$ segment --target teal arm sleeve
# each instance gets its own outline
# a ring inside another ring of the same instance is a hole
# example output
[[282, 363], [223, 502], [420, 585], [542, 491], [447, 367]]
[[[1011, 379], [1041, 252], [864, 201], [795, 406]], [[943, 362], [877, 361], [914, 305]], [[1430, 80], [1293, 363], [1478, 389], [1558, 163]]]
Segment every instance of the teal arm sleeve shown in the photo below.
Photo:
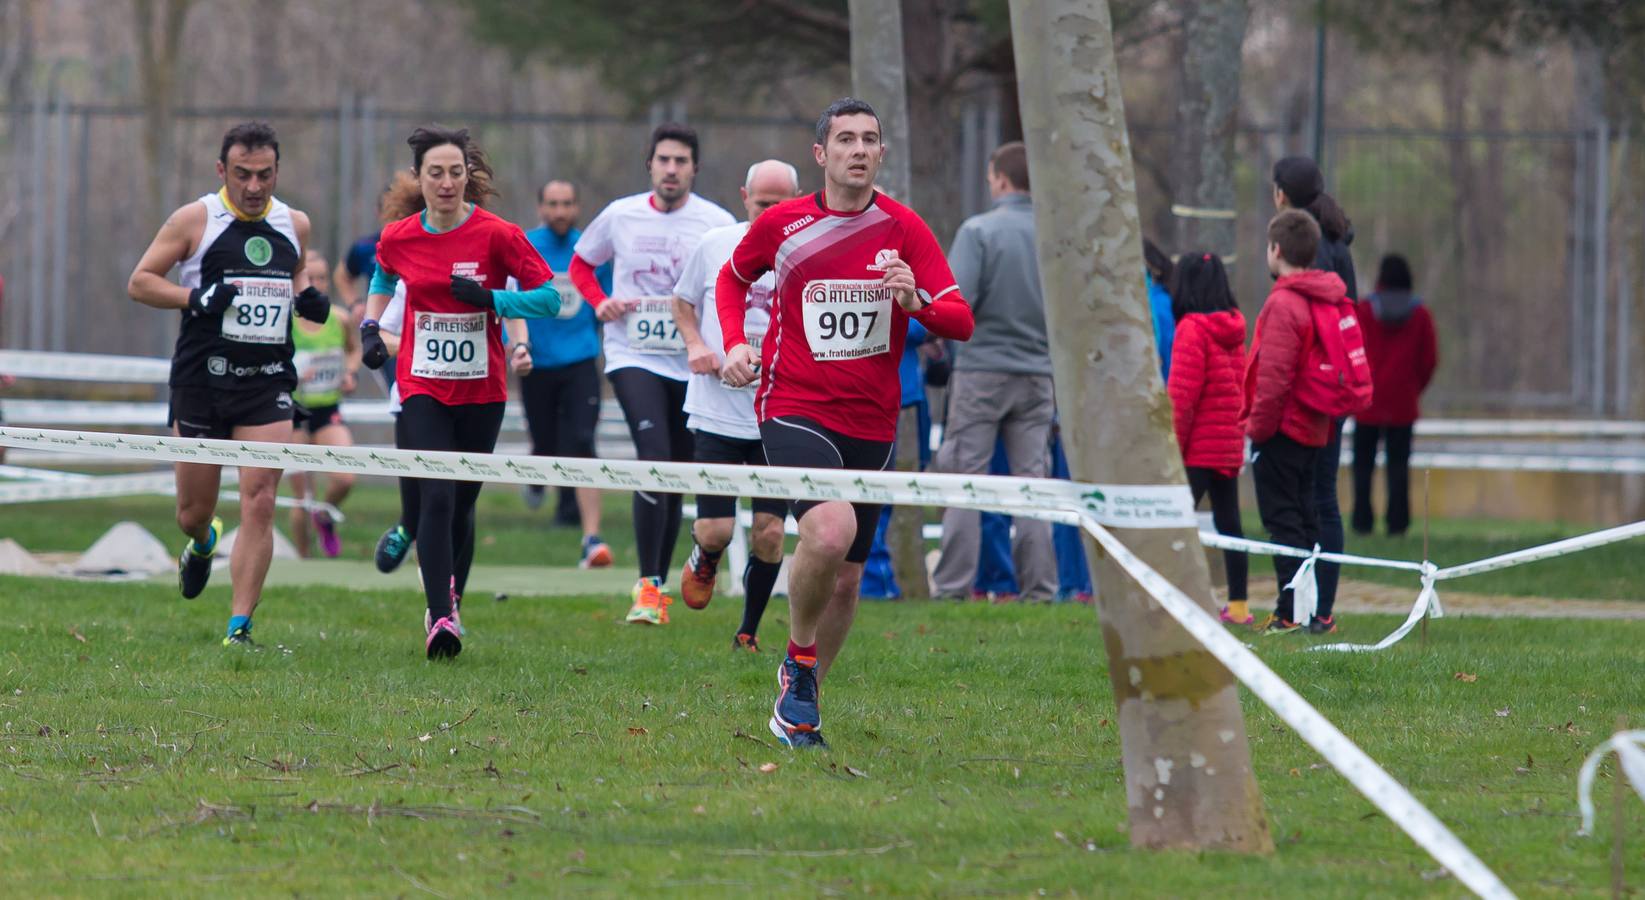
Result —
[[557, 290], [550, 281], [530, 290], [492, 290], [494, 307], [498, 315], [507, 318], [544, 318], [556, 316], [561, 308], [561, 300]]
[[380, 265], [375, 267], [367, 294], [380, 294], [392, 297], [394, 293], [399, 280], [397, 275], [391, 274]]

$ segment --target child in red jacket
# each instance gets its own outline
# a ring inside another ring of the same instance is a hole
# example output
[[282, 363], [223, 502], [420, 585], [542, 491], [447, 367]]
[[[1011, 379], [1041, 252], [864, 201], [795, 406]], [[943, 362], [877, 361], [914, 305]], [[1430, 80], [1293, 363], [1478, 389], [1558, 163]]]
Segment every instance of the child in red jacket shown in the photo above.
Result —
[[1353, 470], [1354, 502], [1351, 522], [1356, 533], [1368, 534], [1373, 530], [1374, 516], [1371, 489], [1378, 443], [1386, 441], [1387, 508], [1386, 523], [1389, 536], [1403, 535], [1410, 524], [1409, 467], [1414, 423], [1419, 416], [1419, 397], [1431, 381], [1439, 360], [1433, 318], [1414, 291], [1409, 263], [1400, 255], [1387, 255], [1380, 263], [1375, 294], [1357, 304], [1357, 315], [1362, 329], [1374, 387], [1371, 406], [1355, 417]]
[[[1320, 537], [1313, 496], [1313, 470], [1319, 449], [1327, 444], [1332, 423], [1326, 415], [1300, 403], [1295, 394], [1305, 361], [1316, 339], [1311, 304], [1341, 302], [1347, 292], [1338, 275], [1312, 268], [1321, 234], [1318, 224], [1305, 212], [1285, 209], [1269, 222], [1267, 260], [1275, 284], [1258, 317], [1245, 375], [1243, 415], [1253, 448], [1252, 464], [1259, 514], [1273, 542], [1311, 551]], [[1302, 562], [1296, 557], [1273, 557], [1280, 590], [1277, 608], [1263, 628], [1267, 634], [1290, 633], [1308, 623], [1293, 622], [1293, 594], [1287, 587]], [[1335, 630], [1331, 620], [1315, 620], [1320, 632]]]
[[[1171, 293], [1175, 330], [1167, 389], [1173, 405], [1174, 427], [1195, 504], [1209, 493], [1215, 530], [1224, 535], [1243, 538], [1239, 507], [1238, 474], [1244, 462], [1244, 430], [1241, 417], [1246, 325], [1234, 298], [1222, 260], [1212, 253], [1183, 255], [1175, 268]], [[1224, 554], [1229, 602], [1221, 611], [1222, 622], [1247, 625], [1255, 621], [1248, 608], [1247, 583], [1248, 560], [1245, 552], [1228, 552]]]

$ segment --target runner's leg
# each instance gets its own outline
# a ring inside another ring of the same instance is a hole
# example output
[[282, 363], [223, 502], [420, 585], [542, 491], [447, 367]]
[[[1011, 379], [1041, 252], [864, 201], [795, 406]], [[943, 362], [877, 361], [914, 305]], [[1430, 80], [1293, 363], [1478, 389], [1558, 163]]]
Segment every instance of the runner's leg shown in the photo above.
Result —
[[[332, 473], [327, 475], [327, 486], [324, 501], [335, 507], [340, 507], [355, 485], [355, 476], [351, 473]], [[325, 427], [314, 435], [313, 443], [324, 446], [351, 447], [354, 443], [351, 431], [346, 425], [340, 422]]]
[[209, 537], [210, 524], [214, 514], [220, 489], [220, 476], [221, 470], [219, 466], [188, 463], [177, 463], [175, 467], [176, 489], [176, 519], [179, 529], [199, 546], [203, 546]]
[[[636, 367], [625, 367], [611, 372], [608, 376], [625, 415], [638, 460], [666, 461], [671, 459], [667, 379]], [[667, 494], [636, 490], [633, 497], [633, 516], [640, 577], [664, 580], [667, 570], [663, 546], [669, 532]], [[673, 528], [677, 535], [678, 522], [676, 518]]]
[[[591, 459], [596, 457], [596, 440], [601, 404], [601, 392], [597, 360], [592, 359], [573, 365], [567, 373], [568, 377], [559, 407], [559, 419], [556, 427], [557, 453], [564, 457]], [[579, 511], [584, 539], [599, 537], [601, 522], [601, 493], [595, 488], [575, 488], [575, 501]]]
[[[230, 566], [233, 589], [232, 615], [250, 617], [258, 604], [270, 564], [273, 547], [272, 537], [275, 502], [281, 471], [277, 469], [241, 467], [239, 488], [241, 517]], [[289, 418], [264, 425], [236, 426], [232, 432], [233, 440], [282, 443], [291, 442], [293, 426]]]
[[[689, 416], [683, 411], [688, 383], [669, 379], [662, 379], [667, 392], [668, 429], [669, 433], [669, 461], [690, 462], [693, 458], [693, 435], [686, 425]], [[670, 570], [683, 518], [683, 495], [675, 493], [664, 495], [666, 515], [661, 552], [662, 571], [666, 573]]]
[[[431, 622], [450, 616], [450, 588], [455, 566], [454, 524], [456, 513], [456, 483], [447, 479], [418, 479], [420, 506], [416, 542], [425, 598]], [[404, 400], [402, 418], [405, 428], [404, 449], [447, 451], [457, 451], [456, 417], [453, 409], [426, 395], [416, 395]]]
[[[453, 577], [457, 596], [463, 596], [473, 561], [476, 531], [476, 504], [483, 482], [457, 482], [455, 498], [453, 545], [456, 549]], [[500, 402], [457, 407], [457, 450], [468, 453], [490, 453], [494, 450], [504, 416], [505, 404]]]

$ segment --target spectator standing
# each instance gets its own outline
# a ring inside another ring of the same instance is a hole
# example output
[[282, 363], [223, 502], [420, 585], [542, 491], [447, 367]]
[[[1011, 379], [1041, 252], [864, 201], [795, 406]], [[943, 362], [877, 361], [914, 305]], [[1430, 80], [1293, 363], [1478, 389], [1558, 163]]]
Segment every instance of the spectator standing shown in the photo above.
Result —
[[1145, 280], [1157, 349], [1161, 360], [1162, 379], [1168, 379], [1173, 355], [1174, 336], [1177, 318], [1174, 312], [1173, 298], [1170, 292], [1173, 279], [1174, 266], [1172, 260], [1151, 240], [1144, 237]]
[[[1219, 534], [1243, 538], [1239, 506], [1238, 475], [1244, 460], [1244, 431], [1241, 425], [1242, 383], [1245, 367], [1246, 322], [1236, 304], [1222, 260], [1212, 253], [1187, 254], [1177, 263], [1172, 293], [1175, 321], [1173, 363], [1168, 380], [1175, 432], [1196, 506], [1208, 493], [1215, 527]], [[1224, 554], [1229, 602], [1221, 611], [1222, 622], [1248, 626], [1255, 621], [1248, 608], [1246, 553], [1229, 551]]]
[[[1294, 209], [1306, 211], [1315, 221], [1322, 233], [1310, 268], [1336, 274], [1343, 282], [1348, 300], [1358, 300], [1356, 275], [1349, 247], [1353, 239], [1352, 225], [1334, 197], [1325, 192], [1323, 176], [1316, 163], [1307, 157], [1296, 156], [1280, 159], [1273, 168], [1275, 210]], [[1331, 422], [1326, 444], [1316, 456], [1313, 494], [1319, 531], [1319, 545], [1327, 552], [1344, 552], [1345, 540], [1338, 495], [1338, 470], [1340, 465], [1342, 418]], [[1325, 622], [1331, 622], [1341, 565], [1321, 560], [1316, 565], [1319, 618]]]
[[1387, 489], [1386, 525], [1389, 536], [1403, 535], [1410, 524], [1409, 469], [1414, 423], [1420, 417], [1419, 398], [1431, 381], [1438, 363], [1437, 339], [1431, 315], [1413, 289], [1413, 278], [1406, 258], [1390, 254], [1381, 260], [1374, 294], [1356, 304], [1374, 387], [1371, 407], [1355, 417], [1354, 446], [1354, 502], [1350, 521], [1356, 534], [1371, 534], [1375, 519], [1371, 485], [1379, 443], [1385, 444]]

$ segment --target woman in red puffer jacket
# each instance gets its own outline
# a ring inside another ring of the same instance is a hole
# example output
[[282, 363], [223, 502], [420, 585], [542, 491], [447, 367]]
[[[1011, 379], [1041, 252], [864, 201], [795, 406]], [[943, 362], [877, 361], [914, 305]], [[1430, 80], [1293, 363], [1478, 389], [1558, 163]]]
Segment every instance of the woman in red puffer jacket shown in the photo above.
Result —
[[[1223, 262], [1214, 254], [1186, 254], [1177, 262], [1171, 290], [1176, 327], [1167, 389], [1173, 405], [1174, 426], [1195, 504], [1209, 493], [1215, 530], [1224, 535], [1242, 538], [1237, 479], [1245, 458], [1245, 432], [1241, 416], [1245, 357], [1246, 324], [1233, 296]], [[1224, 553], [1230, 603], [1220, 611], [1224, 623], [1247, 625], [1254, 621], [1247, 604], [1247, 556], [1239, 552]]]

